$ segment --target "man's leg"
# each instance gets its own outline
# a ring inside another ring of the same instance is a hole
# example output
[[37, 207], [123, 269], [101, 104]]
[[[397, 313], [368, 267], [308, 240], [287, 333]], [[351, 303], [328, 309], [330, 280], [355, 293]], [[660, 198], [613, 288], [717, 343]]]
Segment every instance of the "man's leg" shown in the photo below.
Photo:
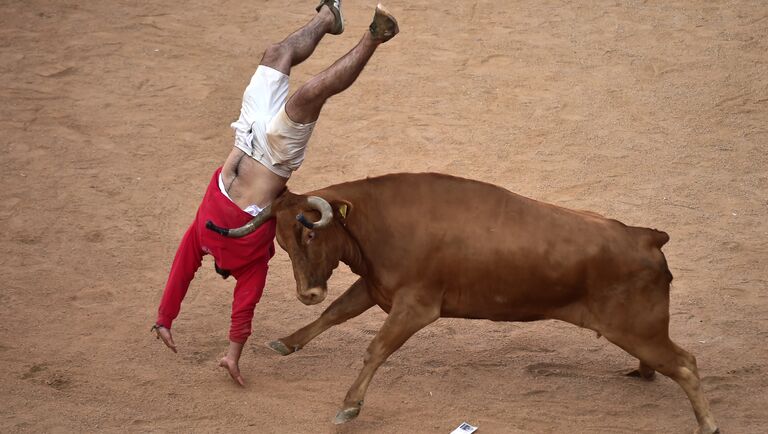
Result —
[[253, 145], [247, 142], [255, 121], [268, 115], [273, 116], [283, 107], [288, 95], [288, 77], [291, 67], [300, 63], [310, 56], [320, 41], [326, 33], [339, 34], [343, 32], [344, 28], [341, 12], [341, 0], [323, 0], [316, 9], [318, 13], [304, 26], [290, 35], [281, 42], [270, 46], [265, 52], [260, 64], [269, 68], [257, 68], [244, 93], [239, 119], [231, 124], [236, 132], [235, 148], [231, 151], [224, 164], [221, 174], [225, 189], [234, 202], [243, 208], [253, 204], [262, 204], [271, 202], [282, 189], [284, 182], [276, 182], [274, 177], [263, 176], [265, 172], [256, 160], [244, 159], [244, 155], [253, 155], [249, 150]]
[[355, 81], [378, 46], [390, 39], [399, 31], [396, 20], [379, 4], [376, 11], [370, 30], [366, 32], [358, 44], [349, 52], [324, 71], [317, 75], [301, 87], [297, 91], [288, 101], [285, 108], [286, 113], [290, 119], [297, 123], [306, 124], [314, 122], [318, 119], [321, 109], [328, 98], [345, 90]]
[[270, 67], [289, 76], [291, 67], [297, 65], [305, 60], [310, 56], [325, 34], [333, 32], [339, 25], [337, 19], [330, 6], [321, 8], [312, 20], [280, 42], [267, 48], [260, 63], [262, 65]]

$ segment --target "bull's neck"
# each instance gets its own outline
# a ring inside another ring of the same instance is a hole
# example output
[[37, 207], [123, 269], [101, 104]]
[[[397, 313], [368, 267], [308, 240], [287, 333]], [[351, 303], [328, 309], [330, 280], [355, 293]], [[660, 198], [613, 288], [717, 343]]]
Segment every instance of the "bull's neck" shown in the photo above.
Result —
[[363, 276], [367, 274], [368, 268], [367, 261], [355, 234], [353, 232], [348, 226], [344, 225], [342, 228], [346, 235], [341, 260], [345, 264], [350, 267], [351, 271], [359, 276]]

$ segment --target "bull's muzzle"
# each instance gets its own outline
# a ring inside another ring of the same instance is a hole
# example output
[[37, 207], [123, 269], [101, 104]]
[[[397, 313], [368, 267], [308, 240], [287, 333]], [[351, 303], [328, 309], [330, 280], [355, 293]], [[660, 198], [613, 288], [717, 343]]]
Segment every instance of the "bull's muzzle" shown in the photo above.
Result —
[[297, 292], [297, 297], [303, 304], [308, 305], [313, 305], [318, 304], [325, 300], [327, 294], [327, 290], [323, 288], [319, 287], [315, 287], [300, 291]]

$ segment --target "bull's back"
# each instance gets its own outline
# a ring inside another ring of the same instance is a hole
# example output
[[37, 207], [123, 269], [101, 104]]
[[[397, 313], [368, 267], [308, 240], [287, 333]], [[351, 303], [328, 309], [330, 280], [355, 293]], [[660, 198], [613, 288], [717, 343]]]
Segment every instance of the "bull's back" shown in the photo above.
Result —
[[532, 200], [490, 184], [438, 174], [395, 174], [332, 187], [338, 194], [350, 201], [365, 222], [364, 249], [385, 292], [392, 293], [405, 287], [414, 286], [430, 288], [443, 297], [443, 316], [530, 320], [546, 317], [548, 310], [574, 302], [596, 287], [608, 287], [663, 260], [659, 247], [668, 239], [664, 233], [643, 228], [634, 228], [596, 214], [571, 210]]

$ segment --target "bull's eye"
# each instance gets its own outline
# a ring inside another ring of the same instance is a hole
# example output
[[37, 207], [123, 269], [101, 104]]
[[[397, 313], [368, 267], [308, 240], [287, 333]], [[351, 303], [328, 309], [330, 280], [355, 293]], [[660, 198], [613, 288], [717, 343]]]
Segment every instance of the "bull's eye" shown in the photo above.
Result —
[[313, 231], [309, 231], [308, 236], [307, 234], [308, 242], [312, 241], [315, 237], [315, 232]]

